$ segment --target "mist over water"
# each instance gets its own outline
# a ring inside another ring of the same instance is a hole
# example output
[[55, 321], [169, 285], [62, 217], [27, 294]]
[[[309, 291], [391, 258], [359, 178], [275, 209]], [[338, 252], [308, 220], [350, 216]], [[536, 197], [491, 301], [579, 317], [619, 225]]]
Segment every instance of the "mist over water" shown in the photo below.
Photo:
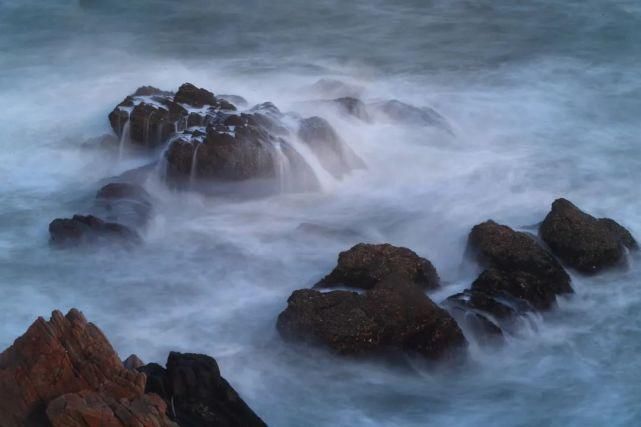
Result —
[[[559, 309], [534, 318], [500, 349], [479, 348], [472, 342], [470, 362], [457, 370], [400, 369], [376, 362], [337, 358], [321, 350], [285, 345], [275, 332], [275, 320], [293, 290], [310, 286], [335, 265], [337, 253], [361, 241], [405, 245], [433, 262], [446, 286], [429, 297], [438, 302], [469, 285], [477, 273], [461, 267], [467, 234], [473, 225], [490, 218], [515, 228], [529, 229], [543, 219], [555, 197], [565, 196], [595, 216], [611, 216], [641, 237], [641, 121], [641, 6], [635, 1], [457, 1], [320, 1], [307, 4], [284, 1], [66, 1], [0, 0], [0, 347], [5, 348], [38, 316], [77, 306], [105, 332], [122, 358], [134, 352], [147, 362], [164, 362], [168, 350], [206, 353], [216, 357], [226, 378], [269, 425], [278, 426], [480, 426], [635, 426], [641, 421], [641, 273], [638, 259], [631, 259], [629, 268], [591, 278], [571, 273], [576, 294], [559, 300]], [[144, 185], [154, 198], [154, 215], [141, 247], [131, 251], [109, 248], [60, 251], [49, 248], [47, 226], [53, 218], [84, 212], [104, 180], [151, 160], [141, 154], [118, 156], [85, 143], [87, 139], [110, 132], [106, 114], [128, 94], [144, 84], [174, 91], [183, 82], [247, 98], [250, 105], [270, 100], [282, 110], [325, 117], [368, 166], [340, 180], [323, 176], [321, 191], [255, 198], [211, 197], [171, 190], [154, 178]], [[368, 101], [394, 99], [437, 110], [453, 131], [378, 120], [369, 124], [306, 101], [331, 98], [310, 88], [320, 78], [337, 79], [362, 89], [361, 97]]]

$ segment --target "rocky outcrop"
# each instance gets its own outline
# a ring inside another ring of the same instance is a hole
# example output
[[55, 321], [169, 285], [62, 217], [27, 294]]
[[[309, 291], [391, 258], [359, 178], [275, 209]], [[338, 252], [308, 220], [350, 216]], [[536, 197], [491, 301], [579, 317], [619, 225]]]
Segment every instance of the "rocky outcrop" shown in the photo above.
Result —
[[153, 209], [152, 198], [146, 190], [139, 185], [123, 182], [116, 182], [105, 185], [97, 192], [92, 213], [102, 218], [107, 221], [122, 224], [134, 228], [139, 228], [145, 226], [151, 218]]
[[395, 351], [417, 354], [432, 360], [442, 360], [456, 357], [466, 345], [466, 341], [458, 325], [448, 313], [430, 300], [414, 283], [408, 283], [402, 274], [389, 277], [363, 294], [342, 290], [331, 291], [325, 293], [311, 289], [296, 290], [289, 298], [287, 307], [278, 317], [277, 328], [282, 337], [287, 340], [308, 342], [323, 345], [340, 354], [347, 355], [364, 355]]
[[[131, 144], [150, 148], [167, 147], [162, 154], [166, 164], [165, 177], [172, 187], [202, 189], [194, 183], [215, 181], [224, 182], [259, 181], [267, 188], [271, 182], [272, 191], [304, 191], [317, 189], [321, 186], [308, 158], [298, 152], [292, 139], [300, 127], [303, 142], [308, 144], [322, 166], [335, 176], [340, 177], [353, 168], [362, 167], [363, 163], [340, 139], [328, 123], [317, 118], [300, 121], [299, 116], [283, 114], [273, 103], [265, 102], [242, 112], [228, 100], [241, 99], [229, 96], [217, 96], [207, 90], [185, 82], [175, 94], [150, 87], [142, 87], [119, 104], [109, 116], [111, 126], [120, 139], [120, 146]], [[312, 125], [321, 123], [322, 129], [312, 129]]]
[[167, 360], [166, 369], [155, 363], [138, 368], [148, 376], [146, 389], [147, 393], [154, 393], [162, 397], [168, 405], [170, 417], [182, 427], [216, 427], [220, 426], [235, 427], [261, 427], [266, 425], [247, 405], [223, 377], [215, 360], [209, 356], [196, 354], [186, 354], [171, 352]]
[[371, 118], [367, 108], [363, 101], [359, 99], [354, 97], [346, 96], [347, 97], [342, 97], [331, 100], [330, 102], [339, 107], [340, 110], [344, 113], [366, 122], [370, 122]]
[[49, 225], [50, 240], [53, 245], [60, 247], [66, 247], [99, 243], [137, 244], [141, 242], [141, 239], [137, 232], [128, 227], [121, 224], [111, 222], [107, 222], [93, 215], [75, 215], [71, 218], [62, 218], [54, 219]]
[[343, 142], [326, 119], [314, 116], [300, 121], [300, 125], [298, 131], [298, 136], [300, 140], [307, 144], [317, 157], [324, 168], [336, 178], [342, 178], [345, 174], [354, 169], [360, 169], [365, 167], [364, 162], [351, 149], [348, 145]]
[[332, 272], [314, 286], [319, 287], [345, 286], [363, 289], [372, 289], [383, 280], [392, 275], [400, 277], [422, 289], [434, 289], [439, 287], [439, 278], [436, 270], [429, 260], [421, 257], [408, 248], [398, 247], [388, 244], [370, 244], [360, 243], [350, 249], [339, 254], [338, 263]]
[[483, 322], [488, 321], [501, 325], [520, 313], [548, 310], [556, 305], [556, 296], [573, 292], [568, 275], [555, 258], [535, 241], [533, 237], [525, 233], [515, 231], [509, 227], [488, 221], [474, 227], [469, 235], [468, 244], [468, 251], [485, 269], [466, 291], [447, 298], [445, 304], [456, 318], [475, 316], [481, 316]]
[[39, 318], [29, 328], [26, 333], [0, 355], [0, 419], [3, 427], [70, 426], [102, 425], [107, 426], [175, 426], [165, 415], [165, 403], [156, 396], [144, 394], [145, 378], [143, 374], [124, 368], [118, 356], [100, 330], [94, 325], [88, 322], [79, 311], [73, 309], [66, 316], [55, 310], [49, 321]]
[[565, 199], [558, 199], [552, 204], [552, 208], [541, 225], [539, 232], [541, 237], [555, 254], [566, 264], [584, 273], [595, 273], [603, 269], [617, 265], [623, 261], [627, 249], [638, 249], [637, 243], [629, 231], [610, 218], [602, 218], [598, 219], [582, 211], [569, 201]]

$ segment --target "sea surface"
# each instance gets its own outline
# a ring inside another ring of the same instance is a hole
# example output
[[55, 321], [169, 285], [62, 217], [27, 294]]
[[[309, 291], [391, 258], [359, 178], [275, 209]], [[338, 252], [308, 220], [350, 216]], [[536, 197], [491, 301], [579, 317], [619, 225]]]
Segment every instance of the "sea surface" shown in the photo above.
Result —
[[[461, 267], [467, 235], [473, 225], [490, 218], [518, 229], [533, 231], [556, 197], [565, 197], [593, 215], [614, 217], [641, 238], [641, 2], [628, 0], [510, 0], [207, 1], [203, 0], [0, 0], [0, 348], [10, 345], [37, 316], [76, 307], [103, 330], [123, 358], [134, 352], [147, 362], [164, 362], [169, 350], [207, 353], [217, 358], [223, 374], [260, 416], [271, 426], [641, 426], [641, 269], [637, 258], [626, 268], [590, 278], [571, 273], [576, 294], [560, 300], [557, 310], [534, 318], [501, 348], [470, 347], [470, 361], [457, 369], [402, 368], [379, 362], [337, 358], [321, 350], [287, 345], [277, 335], [274, 324], [292, 290], [310, 286], [334, 267], [338, 253], [361, 241], [405, 245], [434, 262], [446, 286], [430, 296], [437, 302], [469, 285], [477, 273]], [[49, 247], [47, 226], [52, 219], [83, 211], [105, 179], [149, 162], [142, 156], [115, 158], [86, 140], [110, 132], [107, 113], [141, 84], [174, 90], [184, 82], [244, 97], [252, 104], [271, 100], [282, 110], [311, 115], [309, 100], [331, 96], [313, 89], [318, 79], [336, 79], [356, 88], [365, 101], [395, 99], [439, 111], [453, 131], [380, 121], [365, 123], [329, 110], [322, 112], [368, 167], [341, 180], [324, 179], [321, 191], [254, 198], [210, 197], [172, 190], [152, 179], [145, 186], [156, 200], [154, 219], [144, 235], [145, 245], [132, 251], [103, 248], [63, 251]], [[319, 225], [333, 232], [310, 232], [303, 224]]]

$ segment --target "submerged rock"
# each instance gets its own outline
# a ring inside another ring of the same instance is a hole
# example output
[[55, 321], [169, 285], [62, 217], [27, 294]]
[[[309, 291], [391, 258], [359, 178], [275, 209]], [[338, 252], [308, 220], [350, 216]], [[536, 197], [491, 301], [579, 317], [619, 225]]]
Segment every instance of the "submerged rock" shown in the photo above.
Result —
[[368, 109], [375, 115], [396, 124], [407, 124], [423, 126], [431, 126], [441, 128], [449, 133], [453, 133], [452, 129], [445, 118], [435, 110], [429, 107], [420, 108], [397, 100], [389, 100], [368, 104]]
[[360, 99], [353, 97], [347, 96], [334, 99], [331, 102], [336, 105], [347, 114], [357, 118], [368, 123], [371, 119], [366, 106]]
[[358, 98], [365, 90], [362, 86], [350, 84], [336, 79], [322, 78], [309, 87], [308, 89], [312, 94], [323, 97], [335, 98], [348, 97]]
[[155, 363], [138, 368], [148, 376], [146, 392], [158, 394], [168, 403], [168, 415], [182, 427], [216, 427], [220, 426], [233, 427], [258, 427], [266, 425], [247, 405], [223, 377], [215, 360], [209, 356], [197, 354], [187, 354], [172, 352], [168, 357], [166, 369]]
[[627, 249], [638, 249], [637, 243], [629, 231], [612, 219], [604, 218], [598, 219], [582, 211], [569, 201], [565, 199], [558, 199], [552, 204], [552, 208], [541, 225], [539, 232], [541, 237], [561, 260], [570, 266], [584, 273], [595, 273], [605, 268], [614, 266], [622, 262]]
[[323, 167], [332, 174], [335, 178], [341, 178], [348, 172], [354, 169], [364, 168], [365, 164], [353, 151], [350, 147], [343, 142], [329, 123], [325, 119], [318, 117], [312, 117], [301, 120], [298, 132], [298, 137], [315, 153]]
[[530, 311], [541, 311], [548, 310], [555, 306], [557, 296], [573, 292], [568, 274], [553, 256], [536, 242], [533, 237], [525, 233], [515, 231], [509, 227], [488, 221], [474, 227], [469, 235], [468, 250], [485, 269], [473, 283], [470, 288], [461, 293], [449, 297], [444, 303], [457, 317], [461, 315], [480, 315], [495, 324], [504, 324], [517, 315]]
[[63, 247], [97, 243], [98, 242], [110, 242], [130, 244], [136, 244], [141, 242], [141, 239], [137, 232], [128, 227], [121, 224], [105, 221], [92, 215], [75, 215], [71, 218], [59, 218], [52, 221], [49, 225], [49, 231], [52, 244]]
[[[3, 427], [37, 427], [47, 425], [58, 427], [97, 425], [130, 427], [136, 425], [178, 427], [165, 416], [165, 403], [156, 396], [144, 394], [145, 378], [143, 374], [124, 368], [118, 356], [100, 330], [86, 319], [79, 311], [72, 309], [65, 317], [60, 311], [54, 311], [49, 322], [40, 317], [30, 326], [26, 333], [0, 355], [0, 419]], [[140, 425], [135, 422], [146, 421]]]
[[345, 286], [366, 289], [372, 289], [383, 280], [392, 275], [402, 278], [422, 289], [434, 289], [439, 287], [439, 278], [436, 270], [429, 260], [421, 257], [408, 248], [398, 247], [388, 244], [370, 244], [360, 243], [350, 249], [339, 254], [338, 263], [332, 272], [314, 286], [319, 287]]
[[350, 291], [338, 290], [324, 293], [313, 289], [295, 290], [288, 300], [287, 308], [278, 316], [277, 328], [283, 339], [321, 344], [340, 354], [347, 355], [363, 355], [394, 351], [418, 354], [432, 360], [445, 359], [457, 356], [458, 352], [466, 347], [467, 342], [456, 322], [447, 312], [434, 303], [415, 284], [404, 282], [404, 276], [400, 275], [386, 280], [362, 294]]
[[107, 221], [122, 224], [134, 228], [142, 227], [148, 223], [152, 214], [152, 199], [148, 192], [140, 185], [123, 182], [118, 182], [105, 185], [97, 192], [94, 204], [93, 212]]

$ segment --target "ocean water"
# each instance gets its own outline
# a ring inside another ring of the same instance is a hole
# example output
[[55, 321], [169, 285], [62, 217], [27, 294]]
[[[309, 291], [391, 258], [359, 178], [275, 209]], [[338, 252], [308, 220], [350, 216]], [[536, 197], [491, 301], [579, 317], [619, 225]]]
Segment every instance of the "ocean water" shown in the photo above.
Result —
[[[0, 0], [0, 348], [10, 345], [38, 315], [76, 307], [102, 328], [122, 357], [134, 352], [146, 361], [164, 362], [169, 349], [215, 355], [225, 376], [259, 415], [272, 426], [631, 426], [641, 425], [641, 272], [638, 259], [631, 257], [629, 267], [590, 278], [571, 273], [576, 294], [559, 300], [559, 309], [534, 319], [499, 349], [470, 347], [470, 362], [456, 369], [399, 368], [376, 362], [337, 358], [321, 350], [283, 344], [275, 330], [275, 320], [293, 290], [309, 286], [334, 267], [338, 252], [360, 241], [405, 245], [433, 261], [446, 285], [431, 296], [437, 302], [469, 285], [476, 274], [461, 267], [467, 234], [473, 225], [490, 218], [520, 229], [529, 229], [543, 219], [554, 199], [563, 195], [593, 215], [613, 217], [641, 237], [641, 4], [628, 0], [532, 1], [481, 0], [255, 1]], [[47, 225], [53, 219], [85, 210], [103, 180], [149, 161], [143, 156], [126, 156], [122, 161], [84, 142], [109, 131], [107, 113], [128, 94], [145, 83], [171, 90], [188, 81], [218, 93], [239, 94], [253, 103], [272, 101], [283, 110], [308, 115], [319, 113], [308, 101], [326, 96], [309, 88], [320, 78], [336, 79], [360, 88], [365, 100], [397, 99], [439, 111], [453, 131], [378, 121], [366, 124], [329, 110], [320, 111], [368, 167], [341, 180], [325, 179], [322, 191], [246, 199], [233, 199], [174, 192], [152, 179], [145, 186], [155, 199], [155, 214], [141, 247], [133, 251], [104, 248], [60, 252], [49, 247]], [[300, 224], [320, 225], [339, 232], [319, 233], [301, 231]]]

